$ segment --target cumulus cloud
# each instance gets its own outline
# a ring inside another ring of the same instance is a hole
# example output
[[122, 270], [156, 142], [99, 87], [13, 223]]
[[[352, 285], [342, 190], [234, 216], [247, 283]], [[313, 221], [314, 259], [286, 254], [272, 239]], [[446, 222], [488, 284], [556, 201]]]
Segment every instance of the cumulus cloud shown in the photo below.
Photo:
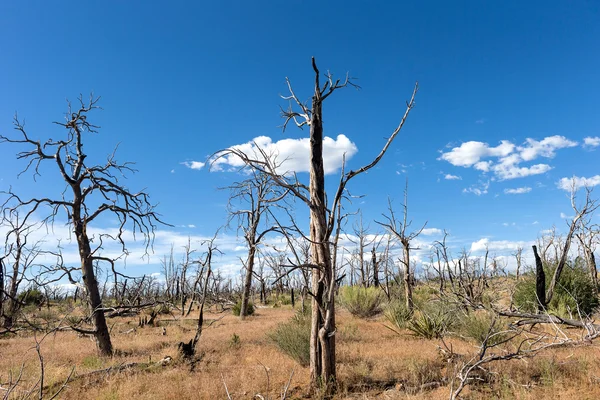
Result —
[[[309, 138], [293, 139], [284, 139], [274, 142], [269, 137], [261, 136], [246, 143], [232, 146], [230, 148], [240, 151], [251, 157], [260, 159], [260, 149], [266, 154], [275, 158], [278, 168], [278, 172], [283, 174], [289, 172], [309, 172]], [[358, 152], [357, 146], [341, 133], [336, 139], [324, 137], [323, 142], [324, 172], [329, 175], [341, 168], [344, 154], [347, 161]], [[244, 166], [243, 160], [233, 154], [229, 154], [214, 160], [212, 171], [222, 171], [231, 168], [240, 168]]]
[[509, 188], [504, 190], [504, 193], [507, 194], [523, 194], [531, 192], [532, 188], [530, 187], [520, 187], [518, 188]]
[[471, 167], [484, 173], [492, 172], [498, 180], [508, 180], [546, 173], [553, 168], [549, 165], [542, 163], [524, 167], [520, 163], [532, 161], [540, 157], [547, 158], [553, 158], [557, 150], [577, 146], [577, 142], [569, 140], [563, 136], [556, 135], [547, 137], [540, 141], [529, 138], [522, 144], [518, 146], [507, 140], [501, 141], [499, 145], [492, 147], [488, 143], [473, 141], [466, 142], [442, 154], [438, 159], [446, 161], [453, 165], [467, 168]]
[[521, 241], [510, 241], [506, 240], [494, 241], [489, 240], [489, 238], [483, 238], [475, 242], [472, 242], [470, 250], [471, 252], [486, 251], [486, 250], [493, 251], [512, 251], [516, 250], [520, 247], [523, 248], [527, 247], [528, 243]]
[[[196, 161], [184, 161], [186, 162], [182, 162], [181, 164], [191, 169], [198, 170], [202, 169], [205, 165], [205, 163], [204, 162]], [[175, 170], [171, 171], [174, 172], [174, 171]]]
[[421, 232], [422, 235], [429, 236], [436, 235], [440, 235], [442, 234], [442, 230], [438, 228], [424, 228]]
[[584, 139], [584, 146], [591, 147], [596, 147], [600, 146], [600, 137], [587, 137], [585, 138]]
[[591, 177], [577, 177], [577, 176], [561, 178], [557, 183], [558, 188], [569, 192], [573, 189], [578, 190], [584, 187], [592, 187], [600, 185], [600, 175], [596, 175]]
[[449, 180], [461, 180], [463, 179], [459, 176], [450, 174], [446, 174], [444, 178], [444, 179]]

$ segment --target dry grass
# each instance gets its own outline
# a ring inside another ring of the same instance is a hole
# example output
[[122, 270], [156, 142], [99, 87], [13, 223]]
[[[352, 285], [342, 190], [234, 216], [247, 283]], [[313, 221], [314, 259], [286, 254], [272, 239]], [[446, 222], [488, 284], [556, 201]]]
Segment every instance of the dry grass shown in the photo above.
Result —
[[[134, 319], [111, 319], [114, 345], [118, 354], [112, 358], [99, 358], [90, 339], [78, 337], [74, 332], [58, 332], [47, 337], [41, 347], [46, 367], [46, 385], [59, 384], [66, 378], [72, 367], [76, 366], [76, 376], [111, 366], [134, 362], [144, 363], [141, 367], [110, 374], [105, 373], [92, 377], [74, 379], [60, 397], [66, 399], [208, 399], [227, 398], [221, 375], [225, 381], [233, 399], [251, 399], [258, 393], [277, 399], [291, 372], [295, 371], [290, 391], [292, 398], [308, 398], [306, 392], [310, 372], [279, 351], [266, 335], [279, 323], [285, 321], [294, 314], [289, 307], [278, 308], [258, 308], [256, 314], [243, 322], [229, 314], [205, 330], [199, 344], [199, 351], [204, 355], [193, 371], [186, 362], [176, 359], [178, 342], [190, 340], [194, 332], [194, 320], [174, 320], [169, 315], [160, 321], [160, 326], [139, 328], [135, 333], [123, 333], [137, 325]], [[339, 331], [337, 350], [340, 389], [336, 399], [396, 398], [447, 399], [449, 392], [448, 385], [424, 392], [408, 394], [405, 389], [444, 379], [450, 375], [448, 364], [441, 359], [437, 351], [438, 340], [426, 340], [407, 335], [397, 335], [383, 326], [384, 320], [361, 320], [341, 310], [337, 318]], [[590, 346], [583, 348], [566, 348], [549, 351], [529, 360], [517, 360], [494, 364], [491, 382], [466, 389], [463, 396], [474, 399], [503, 398], [539, 399], [544, 398], [600, 398], [600, 356], [598, 346]], [[24, 364], [23, 387], [31, 387], [39, 377], [39, 365], [32, 335], [0, 339], [0, 382], [6, 383], [9, 372], [15, 374]], [[457, 339], [449, 339], [457, 352], [474, 352], [473, 344]], [[167, 355], [176, 358], [170, 365], [161, 366], [154, 363]], [[262, 364], [269, 369], [270, 386], [267, 394], [267, 378]], [[209, 313], [205, 318], [216, 319], [223, 315]], [[164, 326], [167, 332], [166, 336], [161, 335]]]

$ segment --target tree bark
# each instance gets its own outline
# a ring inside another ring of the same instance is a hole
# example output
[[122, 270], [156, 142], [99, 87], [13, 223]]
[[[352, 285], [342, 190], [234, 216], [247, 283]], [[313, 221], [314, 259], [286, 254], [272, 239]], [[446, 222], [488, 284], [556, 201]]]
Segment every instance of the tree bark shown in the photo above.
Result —
[[545, 280], [545, 275], [542, 261], [537, 251], [537, 247], [534, 245], [532, 246], [533, 250], [536, 264], [536, 294], [538, 302], [538, 310], [540, 313], [545, 311], [546, 305], [547, 305], [546, 301]]
[[243, 289], [242, 296], [240, 311], [240, 319], [243, 321], [248, 314], [248, 307], [250, 295], [251, 294], [252, 278], [254, 266], [256, 247], [252, 244], [249, 250], [248, 257], [246, 265], [246, 272], [244, 285]]
[[336, 378], [335, 353], [335, 306], [330, 297], [332, 285], [335, 285], [334, 270], [327, 240], [327, 224], [325, 196], [325, 184], [323, 160], [323, 143], [322, 102], [319, 81], [319, 73], [313, 60], [313, 66], [316, 75], [315, 86], [315, 93], [312, 99], [312, 112], [310, 128], [310, 182], [309, 186], [310, 200], [310, 235], [312, 264], [318, 266], [313, 270], [312, 283], [312, 313], [310, 355], [310, 376], [313, 389], [323, 386], [326, 394], [331, 393], [334, 387]]
[[404, 257], [405, 274], [404, 277], [405, 288], [406, 306], [409, 312], [413, 312], [414, 306], [412, 292], [412, 283], [410, 267], [410, 249], [409, 242], [405, 242], [407, 243], [403, 243], [404, 251], [403, 257]]

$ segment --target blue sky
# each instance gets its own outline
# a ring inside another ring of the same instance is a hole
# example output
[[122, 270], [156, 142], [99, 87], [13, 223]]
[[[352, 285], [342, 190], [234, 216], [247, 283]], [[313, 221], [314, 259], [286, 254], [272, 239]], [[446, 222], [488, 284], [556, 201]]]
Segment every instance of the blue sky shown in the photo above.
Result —
[[[291, 128], [282, 134], [278, 107], [287, 105], [278, 95], [286, 93], [285, 77], [289, 77], [299, 97], [309, 99], [312, 89], [311, 55], [316, 57], [320, 70], [356, 77], [361, 90], [346, 89], [327, 100], [324, 111], [325, 135], [336, 140], [337, 152], [329, 149], [330, 162], [347, 150], [349, 169], [371, 161], [399, 121], [415, 81], [420, 83], [417, 104], [401, 134], [378, 167], [350, 184], [352, 194], [367, 195], [350, 206], [361, 209], [367, 222], [380, 218], [390, 195], [399, 207], [406, 178], [409, 183], [410, 214], [416, 225], [428, 221], [428, 227], [449, 230], [455, 247], [478, 250], [477, 243], [489, 243], [500, 255], [512, 250], [516, 242], [527, 244], [555, 223], [560, 231], [570, 210], [568, 193], [559, 187], [559, 180], [577, 175], [591, 185], [600, 184], [598, 157], [600, 153], [600, 52], [600, 5], [591, 1], [454, 1], [393, 2], [231, 1], [201, 2], [111, 1], [75, 2], [17, 1], [0, 3], [0, 132], [11, 135], [14, 112], [26, 120], [29, 134], [44, 140], [61, 134], [51, 122], [60, 119], [67, 107], [64, 101], [92, 91], [101, 97], [103, 110], [92, 115], [102, 128], [99, 135], [89, 138], [88, 152], [100, 161], [119, 143], [118, 159], [136, 161], [139, 172], [126, 180], [131, 189], [147, 188], [164, 219], [176, 227], [161, 229], [156, 255], [190, 235], [197, 239], [212, 235], [226, 220], [227, 193], [216, 189], [240, 178], [233, 173], [188, 168], [217, 150], [246, 143], [258, 137], [282, 151], [301, 153], [299, 140], [308, 132]], [[15, 147], [0, 145], [0, 186], [29, 196], [56, 191], [57, 183], [50, 168], [37, 183], [28, 176], [15, 177], [24, 165], [14, 158]], [[233, 270], [238, 253], [232, 239], [225, 263]], [[136, 272], [155, 270], [154, 262], [137, 266]], [[329, 182], [337, 181], [337, 172], [331, 172]]]

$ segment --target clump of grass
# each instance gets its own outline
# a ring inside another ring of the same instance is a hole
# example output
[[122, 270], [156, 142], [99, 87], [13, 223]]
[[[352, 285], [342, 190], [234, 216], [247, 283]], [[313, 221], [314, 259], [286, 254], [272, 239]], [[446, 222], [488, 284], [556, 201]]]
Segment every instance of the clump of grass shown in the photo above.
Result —
[[406, 328], [406, 324], [410, 321], [412, 314], [405, 304], [400, 302], [391, 302], [386, 308], [384, 312], [384, 316], [391, 325], [391, 328], [389, 325], [388, 327], [397, 332], [397, 330]]
[[229, 340], [228, 345], [228, 346], [233, 349], [239, 349], [241, 346], [241, 340], [239, 336], [235, 333], [234, 332]]
[[503, 333], [504, 327], [503, 322], [490, 313], [485, 311], [483, 312], [472, 312], [464, 315], [459, 321], [456, 328], [456, 332], [461, 336], [475, 340], [480, 345], [487, 339], [487, 344], [490, 346], [494, 346], [506, 340], [507, 339], [507, 335]]
[[452, 326], [454, 321], [453, 317], [454, 313], [447, 305], [439, 302], [430, 302], [422, 309], [415, 312], [410, 320], [406, 323], [406, 328], [411, 331], [414, 335], [428, 339], [440, 338], [444, 336]]
[[[240, 300], [235, 304], [234, 304], [232, 308], [232, 312], [234, 316], [239, 316], [241, 311], [241, 300]], [[255, 311], [254, 304], [251, 302], [248, 303], [247, 311], [247, 315], [253, 315]]]
[[381, 313], [382, 310], [383, 294], [379, 288], [373, 287], [366, 288], [359, 286], [345, 286], [340, 289], [339, 298], [341, 304], [353, 315], [360, 318], [369, 318]]
[[310, 335], [311, 331], [310, 314], [297, 312], [289, 321], [279, 324], [274, 331], [267, 336], [274, 342], [279, 349], [292, 358], [304, 367], [308, 366], [310, 361]]
[[341, 327], [339, 331], [339, 337], [341, 341], [346, 342], [355, 342], [360, 340], [361, 336], [357, 325], [353, 323], [348, 323]]

